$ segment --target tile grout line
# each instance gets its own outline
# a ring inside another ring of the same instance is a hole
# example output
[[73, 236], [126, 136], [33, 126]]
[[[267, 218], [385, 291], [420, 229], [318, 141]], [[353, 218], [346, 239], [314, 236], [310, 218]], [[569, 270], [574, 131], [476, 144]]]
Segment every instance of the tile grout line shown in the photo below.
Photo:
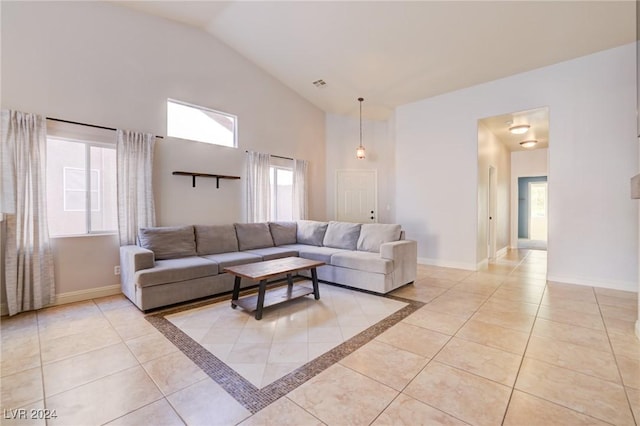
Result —
[[597, 293], [593, 287], [592, 287], [597, 306], [602, 320], [607, 338], [616, 367], [620, 381], [622, 389], [625, 395], [626, 400], [631, 413], [632, 418], [636, 424], [639, 424], [640, 419], [636, 419], [636, 415], [633, 409], [629, 395], [626, 389], [625, 381], [620, 368], [618, 358], [612, 343], [611, 340], [608, 327], [603, 315]]
[[[507, 403], [501, 424], [503, 426], [513, 397], [513, 395], [516, 390], [516, 386], [526, 355], [528, 348], [538, 316], [538, 313], [540, 309], [541, 302], [539, 302], [533, 322], [531, 326], [527, 340], [518, 369], [514, 378], [513, 384], [511, 390]], [[547, 291], [547, 287], [545, 284], [545, 289], [541, 298], [544, 297], [544, 293]]]

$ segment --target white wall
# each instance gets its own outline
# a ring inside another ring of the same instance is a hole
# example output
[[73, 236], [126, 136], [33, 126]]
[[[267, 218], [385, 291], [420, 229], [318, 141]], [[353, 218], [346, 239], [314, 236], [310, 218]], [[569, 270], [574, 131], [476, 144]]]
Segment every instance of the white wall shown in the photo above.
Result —
[[[513, 249], [518, 247], [518, 177], [548, 176], [548, 148], [543, 148], [530, 151], [515, 151], [511, 153], [511, 220], [510, 245]], [[550, 141], [550, 144], [554, 142]]]
[[478, 158], [477, 229], [476, 260], [477, 264], [484, 262], [489, 256], [487, 243], [488, 239], [488, 225], [487, 218], [489, 214], [488, 192], [489, 188], [489, 168], [494, 167], [496, 175], [496, 211], [492, 218], [495, 228], [496, 249], [497, 253], [509, 246], [509, 235], [511, 219], [510, 214], [511, 157], [508, 148], [479, 120], [478, 125]]
[[396, 205], [397, 219], [418, 242], [420, 259], [425, 262], [474, 269], [476, 260], [477, 212], [477, 119], [485, 117], [546, 106], [550, 107], [549, 203], [548, 276], [551, 280], [634, 290], [638, 287], [638, 205], [629, 199], [629, 177], [634, 175], [637, 168], [638, 149], [635, 118], [635, 43], [588, 56], [402, 106], [396, 109]]
[[[244, 181], [220, 181], [220, 189], [216, 189], [214, 179], [198, 179], [196, 188], [191, 188], [191, 178], [171, 175], [172, 170], [181, 170], [244, 176], [245, 149], [310, 160], [310, 217], [317, 219], [326, 218], [325, 187], [324, 113], [207, 33], [104, 2], [2, 2], [2, 107], [75, 121], [162, 134], [166, 133], [166, 98], [172, 98], [228, 112], [239, 116], [239, 149], [234, 149], [164, 138], [156, 143], [154, 181], [158, 225], [231, 223], [244, 220]], [[55, 241], [57, 294], [117, 284], [112, 268], [117, 262], [118, 244], [115, 238], [82, 237]]]
[[363, 145], [366, 151], [366, 159], [358, 160], [354, 154], [359, 144], [359, 118], [333, 114], [326, 114], [326, 191], [327, 209], [326, 213], [328, 218], [335, 219], [336, 171], [345, 169], [356, 170], [377, 170], [378, 197], [377, 220], [381, 223], [393, 223], [395, 218], [394, 209], [395, 172], [394, 161], [395, 155], [393, 137], [390, 133], [391, 129], [389, 122], [363, 120]]

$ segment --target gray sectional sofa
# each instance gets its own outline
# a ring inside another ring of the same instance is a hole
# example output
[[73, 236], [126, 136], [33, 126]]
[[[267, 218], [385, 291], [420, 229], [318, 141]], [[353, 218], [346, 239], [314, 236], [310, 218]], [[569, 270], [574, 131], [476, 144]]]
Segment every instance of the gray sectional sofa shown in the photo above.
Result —
[[[294, 256], [323, 261], [327, 264], [317, 269], [318, 279], [383, 294], [415, 280], [417, 265], [417, 246], [415, 241], [406, 240], [399, 224], [362, 224], [338, 222], [297, 221], [241, 224], [143, 228], [139, 230], [138, 245], [121, 246], [120, 250], [122, 291], [140, 309], [144, 311], [177, 303], [231, 291], [233, 287], [233, 276], [223, 272], [225, 267], [285, 257]], [[243, 287], [255, 284], [243, 279]]]

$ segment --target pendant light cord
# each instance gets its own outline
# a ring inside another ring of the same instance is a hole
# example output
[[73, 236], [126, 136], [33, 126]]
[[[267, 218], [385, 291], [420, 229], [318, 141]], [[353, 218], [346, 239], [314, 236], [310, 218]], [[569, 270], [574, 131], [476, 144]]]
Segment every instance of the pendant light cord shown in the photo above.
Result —
[[362, 147], [362, 103], [364, 99], [362, 98], [358, 98], [360, 111], [360, 143], [359, 147]]

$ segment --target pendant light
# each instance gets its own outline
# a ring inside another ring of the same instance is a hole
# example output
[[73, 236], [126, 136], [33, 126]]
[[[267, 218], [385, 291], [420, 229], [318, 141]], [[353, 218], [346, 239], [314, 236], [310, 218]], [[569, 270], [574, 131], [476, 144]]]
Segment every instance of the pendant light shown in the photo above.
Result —
[[361, 96], [358, 100], [360, 104], [360, 143], [356, 151], [356, 158], [359, 159], [365, 159], [365, 149], [362, 144], [362, 103], [364, 100]]

